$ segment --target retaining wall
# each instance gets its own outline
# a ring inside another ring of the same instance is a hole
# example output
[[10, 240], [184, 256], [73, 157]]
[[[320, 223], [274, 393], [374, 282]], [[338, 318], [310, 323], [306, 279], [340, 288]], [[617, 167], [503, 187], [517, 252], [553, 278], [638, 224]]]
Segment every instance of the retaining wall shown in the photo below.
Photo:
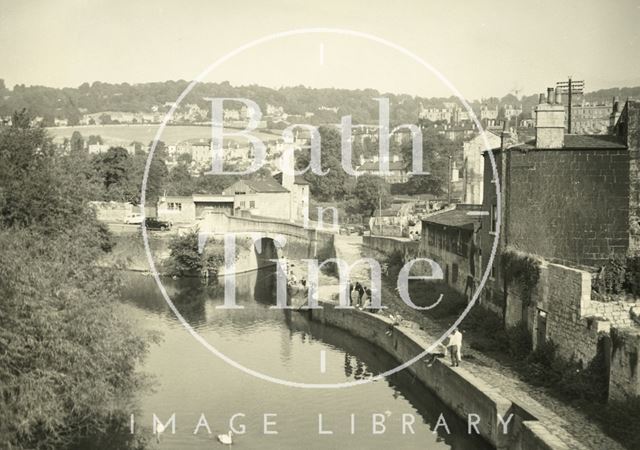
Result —
[[[478, 414], [481, 418], [478, 428], [481, 436], [498, 449], [509, 449], [532, 450], [569, 449], [566, 445], [555, 437], [527, 411], [525, 407], [515, 404], [501, 395], [497, 390], [461, 367], [455, 369], [437, 359], [431, 366], [419, 360], [408, 368], [425, 386], [430, 389], [449, 407], [458, 415], [467, 421], [468, 414]], [[326, 302], [319, 302], [323, 309], [316, 309], [308, 311], [311, 319], [343, 329], [380, 347], [400, 362], [408, 361], [420, 354], [428, 347], [428, 343], [410, 329], [403, 327], [395, 327], [390, 335], [385, 334], [392, 323], [389, 319], [380, 315], [354, 310], [335, 309], [333, 304]], [[499, 422], [498, 414], [506, 420], [510, 414], [514, 415], [505, 434]]]

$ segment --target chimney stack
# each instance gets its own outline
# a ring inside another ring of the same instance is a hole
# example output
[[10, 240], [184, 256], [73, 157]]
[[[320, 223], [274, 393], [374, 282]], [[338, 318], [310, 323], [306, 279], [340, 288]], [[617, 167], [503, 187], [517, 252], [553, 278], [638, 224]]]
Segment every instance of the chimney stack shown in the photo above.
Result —
[[612, 112], [610, 116], [610, 127], [613, 131], [613, 129], [617, 123], [621, 113], [619, 101], [619, 97], [615, 96], [613, 100]]
[[[554, 102], [554, 88], [547, 88], [547, 101], [539, 104], [535, 107], [536, 117], [536, 148], [546, 149], [553, 148], [562, 148], [564, 145], [564, 117], [565, 113], [564, 106]], [[539, 98], [542, 100], [544, 96], [542, 93]]]
[[555, 94], [555, 103], [558, 104], [562, 104], [562, 95], [560, 90], [558, 89], [556, 89]]

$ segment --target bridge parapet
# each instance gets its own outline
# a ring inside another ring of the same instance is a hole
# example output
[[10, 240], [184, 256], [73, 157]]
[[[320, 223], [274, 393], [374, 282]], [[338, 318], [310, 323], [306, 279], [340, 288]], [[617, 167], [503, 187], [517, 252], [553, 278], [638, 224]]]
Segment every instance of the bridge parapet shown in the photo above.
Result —
[[332, 233], [305, 228], [301, 225], [269, 218], [253, 218], [234, 216], [221, 212], [213, 212], [205, 215], [199, 222], [199, 231], [214, 234], [222, 234], [231, 232], [238, 233], [247, 233], [258, 232], [267, 237], [273, 238], [277, 235], [285, 236], [290, 244], [304, 244], [305, 250], [296, 254], [306, 257], [333, 256], [334, 237]]

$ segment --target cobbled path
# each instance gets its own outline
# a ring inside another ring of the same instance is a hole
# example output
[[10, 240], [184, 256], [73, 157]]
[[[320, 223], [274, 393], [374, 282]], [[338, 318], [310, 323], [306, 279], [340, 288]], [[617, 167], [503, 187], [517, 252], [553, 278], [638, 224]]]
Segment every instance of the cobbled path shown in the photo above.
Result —
[[[527, 409], [537, 417], [540, 422], [571, 449], [614, 450], [624, 450], [623, 446], [607, 436], [597, 425], [592, 422], [579, 410], [553, 397], [543, 388], [532, 386], [520, 380], [516, 372], [486, 354], [464, 345], [469, 343], [465, 336], [467, 342], [463, 343], [463, 365], [466, 370], [499, 390], [502, 395], [512, 401], [527, 405]], [[382, 302], [388, 308], [384, 314], [401, 314], [403, 318], [402, 328], [411, 328], [414, 332], [422, 335], [428, 341], [432, 342], [442, 335], [446, 330], [445, 326], [427, 317], [422, 313], [409, 307], [398, 296], [393, 287], [383, 282]], [[361, 238], [336, 235], [335, 240], [337, 257], [344, 259], [350, 264], [362, 257], [374, 257], [381, 256], [373, 250], [363, 246]], [[368, 270], [363, 266], [354, 268], [350, 279], [361, 280], [369, 280]]]

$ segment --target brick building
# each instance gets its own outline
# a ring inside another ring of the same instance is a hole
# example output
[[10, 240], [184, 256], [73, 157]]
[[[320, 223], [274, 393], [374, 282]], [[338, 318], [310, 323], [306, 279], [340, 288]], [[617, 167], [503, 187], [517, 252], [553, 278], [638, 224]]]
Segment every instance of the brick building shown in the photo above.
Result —
[[[543, 95], [536, 109], [536, 136], [534, 140], [510, 146], [504, 144], [492, 151], [496, 162], [502, 193], [502, 223], [498, 250], [491, 272], [491, 278], [482, 295], [498, 310], [506, 310], [504, 283], [500, 268], [500, 253], [508, 246], [526, 253], [540, 256], [546, 260], [574, 266], [598, 267], [614, 254], [638, 254], [640, 250], [640, 159], [640, 102], [629, 100], [619, 114], [614, 111], [610, 135], [565, 135], [565, 107], [555, 100], [553, 90], [549, 89], [546, 100]], [[488, 260], [496, 232], [497, 197], [489, 157], [485, 154], [483, 210], [491, 213], [483, 218], [480, 240], [484, 262]]]

